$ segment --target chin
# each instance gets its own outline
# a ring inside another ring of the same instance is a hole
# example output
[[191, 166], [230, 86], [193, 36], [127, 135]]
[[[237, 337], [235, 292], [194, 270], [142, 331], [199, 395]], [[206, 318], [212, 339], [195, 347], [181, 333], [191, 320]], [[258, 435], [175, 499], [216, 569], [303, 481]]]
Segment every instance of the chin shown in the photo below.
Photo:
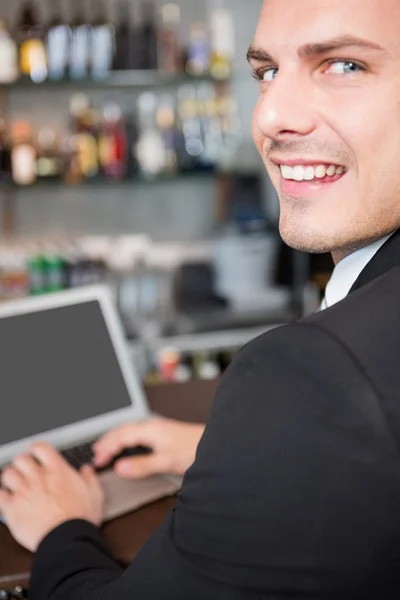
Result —
[[288, 226], [287, 224], [280, 222], [280, 234], [284, 242], [290, 247], [299, 251], [314, 254], [330, 253], [334, 247], [335, 249], [335, 242], [329, 243], [330, 236], [321, 233], [321, 230], [316, 231], [312, 231], [298, 225], [294, 226]]

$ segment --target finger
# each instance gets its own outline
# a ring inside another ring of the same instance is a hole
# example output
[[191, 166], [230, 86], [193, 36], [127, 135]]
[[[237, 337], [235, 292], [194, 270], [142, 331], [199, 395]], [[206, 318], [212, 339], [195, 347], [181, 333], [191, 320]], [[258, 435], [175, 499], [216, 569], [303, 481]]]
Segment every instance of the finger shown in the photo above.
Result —
[[38, 480], [43, 474], [43, 470], [37, 460], [31, 456], [27, 455], [20, 455], [14, 459], [13, 464], [14, 468], [18, 471], [24, 476], [28, 483]]
[[11, 466], [6, 468], [3, 472], [1, 480], [2, 486], [13, 493], [24, 490], [28, 487], [27, 481], [23, 475], [16, 469]]
[[46, 443], [38, 443], [33, 445], [30, 451], [32, 456], [42, 465], [48, 469], [53, 470], [57, 470], [61, 467], [69, 465], [63, 458], [53, 447]]
[[146, 421], [122, 426], [107, 433], [93, 446], [94, 456], [94, 464], [97, 466], [102, 466], [106, 464], [116, 455], [126, 448], [138, 445], [151, 445], [151, 421]]
[[101, 484], [98, 476], [94, 470], [90, 465], [85, 465], [79, 470], [82, 476], [89, 488], [93, 491], [98, 492], [102, 490]]
[[165, 454], [153, 454], [148, 456], [143, 456], [126, 459], [122, 459], [115, 464], [114, 470], [120, 477], [130, 479], [137, 479], [144, 478], [149, 476], [168, 472], [170, 462], [168, 458]]
[[104, 504], [105, 497], [104, 490], [101, 484], [98, 476], [94, 470], [90, 465], [84, 465], [81, 470], [81, 474], [92, 496], [100, 500], [102, 508]]

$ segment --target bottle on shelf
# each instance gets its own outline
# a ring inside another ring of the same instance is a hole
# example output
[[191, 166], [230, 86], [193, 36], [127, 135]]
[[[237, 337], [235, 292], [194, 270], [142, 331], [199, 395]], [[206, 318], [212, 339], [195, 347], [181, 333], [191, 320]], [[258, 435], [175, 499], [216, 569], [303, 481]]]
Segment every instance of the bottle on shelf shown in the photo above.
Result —
[[4, 21], [0, 20], [0, 54], [1, 58], [0, 65], [0, 84], [10, 84], [17, 80], [19, 75], [18, 54], [18, 50], [17, 45], [8, 30]]
[[182, 71], [182, 65], [183, 59], [180, 41], [180, 35], [181, 15], [180, 8], [175, 2], [161, 5], [160, 14], [160, 24], [158, 36], [158, 68], [163, 73], [172, 75], [177, 74]]
[[158, 368], [161, 380], [165, 382], [171, 382], [175, 381], [177, 369], [179, 368], [181, 360], [181, 353], [178, 348], [170, 347], [172, 348], [167, 347], [160, 350], [158, 357]]
[[185, 67], [188, 74], [192, 76], [199, 76], [207, 74], [210, 68], [210, 45], [205, 23], [197, 22], [192, 24], [190, 31], [189, 41], [187, 49], [186, 63]]
[[69, 74], [70, 78], [76, 80], [83, 79], [89, 76], [91, 67], [92, 50], [93, 40], [93, 28], [86, 15], [85, 6], [82, 0], [75, 0], [74, 8], [75, 14], [71, 29], [71, 38], [69, 58]]
[[233, 16], [230, 10], [226, 9], [217, 9], [212, 12], [211, 19], [211, 51], [210, 72], [213, 77], [218, 80], [223, 80], [229, 78], [232, 73], [235, 50], [235, 36]]
[[48, 74], [44, 27], [40, 23], [35, 8], [30, 0], [23, 3], [17, 25], [17, 38], [19, 45], [19, 54], [20, 70], [23, 75], [28, 75], [36, 84], [45, 81]]
[[200, 169], [201, 163], [200, 157], [204, 151], [204, 145], [202, 136], [201, 123], [198, 111], [198, 105], [196, 95], [196, 87], [190, 84], [186, 84], [178, 88], [178, 103], [177, 107], [178, 117], [178, 140], [177, 144], [178, 150], [178, 158], [180, 170], [184, 172]]
[[37, 151], [33, 139], [33, 131], [29, 122], [23, 121], [16, 121], [12, 127], [12, 151], [11, 155], [12, 173], [13, 181], [18, 185], [24, 186], [33, 184], [36, 180], [36, 165]]
[[116, 45], [113, 69], [117, 71], [123, 71], [137, 68], [137, 52], [135, 52], [135, 41], [130, 10], [130, 5], [128, 0], [121, 0], [118, 9], [118, 20], [116, 28]]
[[11, 157], [12, 153], [11, 146], [7, 124], [5, 118], [2, 116], [0, 116], [0, 184], [9, 184], [12, 180], [12, 164]]
[[77, 135], [73, 132], [65, 132], [61, 144], [62, 168], [63, 180], [66, 185], [77, 185], [83, 182], [83, 174], [80, 168], [77, 143]]
[[112, 69], [115, 55], [116, 35], [116, 31], [114, 25], [107, 16], [104, 3], [100, 0], [94, 0], [93, 11], [94, 17], [92, 28], [91, 68], [91, 74], [94, 79], [103, 79], [107, 77]]
[[219, 163], [224, 143], [223, 134], [220, 117], [218, 110], [218, 99], [215, 86], [207, 82], [203, 82], [197, 88], [197, 108], [201, 125], [202, 137], [204, 147], [200, 157], [200, 163], [203, 169], [212, 169]]
[[195, 354], [194, 359], [194, 370], [198, 378], [204, 380], [208, 380], [210, 381], [218, 378], [221, 374], [221, 370], [217, 360], [217, 358], [213, 352], [200, 352]]
[[146, 178], [154, 178], [161, 174], [165, 171], [166, 163], [166, 151], [163, 138], [157, 126], [156, 120], [157, 102], [157, 96], [152, 92], [145, 92], [139, 95], [137, 103], [139, 135], [136, 150], [139, 167], [141, 174]]
[[46, 269], [46, 261], [42, 249], [39, 245], [35, 245], [35, 247], [29, 249], [28, 254], [27, 265], [29, 281], [29, 295], [34, 296], [40, 295], [45, 293], [47, 284], [46, 283], [47, 278]]
[[101, 132], [99, 138], [99, 153], [100, 165], [102, 173], [107, 180], [122, 180], [127, 175], [128, 147], [128, 142], [126, 132], [122, 123], [122, 114], [120, 106], [115, 102], [110, 102], [104, 106], [102, 120]]
[[139, 133], [137, 120], [135, 111], [133, 107], [134, 105], [134, 101], [128, 98], [126, 102], [124, 113], [125, 130], [127, 142], [127, 179], [133, 179], [138, 176], [139, 168], [136, 149], [137, 149], [138, 137]]
[[37, 140], [36, 174], [38, 180], [59, 180], [62, 176], [62, 165], [58, 147], [57, 133], [54, 128], [48, 127], [42, 127], [38, 133]]
[[66, 288], [65, 273], [65, 264], [63, 258], [56, 245], [51, 245], [46, 248], [44, 255], [45, 269], [45, 285], [44, 287], [45, 293], [53, 293], [64, 290]]
[[139, 68], [145, 70], [157, 70], [158, 66], [157, 32], [157, 26], [154, 6], [152, 2], [147, 0], [142, 3], [142, 24], [138, 34], [139, 47], [138, 50]]
[[61, 80], [67, 77], [68, 72], [71, 38], [71, 27], [63, 18], [60, 5], [57, 5], [55, 9], [53, 8], [53, 0], [51, 0], [50, 10], [53, 10], [53, 15], [49, 22], [46, 33], [46, 48], [48, 64], [48, 78], [51, 80]]
[[22, 248], [15, 244], [6, 243], [0, 247], [0, 299], [4, 301], [17, 299], [26, 297], [29, 293], [29, 281], [26, 263], [26, 258]]
[[99, 176], [98, 128], [97, 119], [97, 115], [91, 107], [89, 98], [84, 94], [76, 94], [71, 98], [70, 107], [70, 111], [72, 118], [72, 126], [76, 157], [76, 164], [83, 180], [93, 180]]
[[164, 143], [165, 153], [165, 165], [164, 172], [169, 175], [177, 174], [179, 165], [178, 166], [177, 147], [176, 122], [176, 100], [173, 94], [167, 93], [163, 93], [159, 99], [156, 114], [156, 121]]
[[225, 90], [219, 94], [217, 103], [218, 109], [219, 120], [221, 124], [222, 137], [223, 141], [220, 151], [219, 162], [222, 169], [228, 172], [232, 171], [237, 163], [238, 151], [239, 153], [242, 141], [242, 131], [238, 105], [234, 96]]

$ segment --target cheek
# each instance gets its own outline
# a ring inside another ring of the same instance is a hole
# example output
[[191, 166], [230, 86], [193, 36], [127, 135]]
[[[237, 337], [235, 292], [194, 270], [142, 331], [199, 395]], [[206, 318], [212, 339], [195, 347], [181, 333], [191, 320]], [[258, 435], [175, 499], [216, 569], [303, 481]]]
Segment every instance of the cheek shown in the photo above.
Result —
[[262, 153], [262, 149], [265, 138], [265, 136], [262, 132], [259, 126], [259, 118], [261, 107], [261, 100], [259, 99], [256, 105], [253, 113], [252, 126], [252, 136], [255, 144], [261, 155]]
[[[341, 97], [339, 102], [337, 98], [334, 105], [328, 105], [325, 121], [328, 125], [342, 141], [343, 159], [348, 165], [360, 171], [371, 168], [371, 164], [379, 161], [389, 151], [394, 137], [396, 138], [396, 147], [398, 147], [399, 136], [394, 135], [392, 119], [390, 115], [392, 110], [382, 111], [382, 102], [375, 102], [375, 98], [372, 96], [367, 102], [365, 98], [349, 99], [345, 103]], [[390, 130], [390, 139], [387, 138]]]

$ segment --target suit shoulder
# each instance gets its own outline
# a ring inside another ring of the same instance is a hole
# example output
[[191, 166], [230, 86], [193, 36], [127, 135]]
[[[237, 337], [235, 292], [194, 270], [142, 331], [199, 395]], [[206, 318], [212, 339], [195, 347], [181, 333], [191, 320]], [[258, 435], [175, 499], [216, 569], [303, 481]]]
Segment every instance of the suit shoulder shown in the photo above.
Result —
[[225, 375], [215, 397], [212, 414], [225, 410], [228, 405], [232, 415], [236, 406], [240, 414], [245, 404], [246, 410], [253, 406], [259, 406], [274, 400], [281, 403], [283, 396], [291, 401], [301, 396], [306, 403], [317, 397], [333, 397], [346, 398], [348, 394], [348, 386], [352, 384], [364, 387], [368, 385], [363, 374], [359, 369], [351, 354], [343, 344], [328, 332], [310, 324], [301, 321], [274, 329], [256, 338], [240, 351]]
[[[304, 322], [309, 325], [315, 325], [336, 339], [348, 349], [359, 362], [364, 364], [370, 374], [382, 359], [387, 360], [399, 355], [400, 349], [400, 268], [396, 267], [359, 290], [350, 294], [344, 300], [322, 312], [308, 318]], [[396, 374], [398, 370], [396, 362], [395, 369]], [[384, 354], [381, 349], [385, 348]]]

